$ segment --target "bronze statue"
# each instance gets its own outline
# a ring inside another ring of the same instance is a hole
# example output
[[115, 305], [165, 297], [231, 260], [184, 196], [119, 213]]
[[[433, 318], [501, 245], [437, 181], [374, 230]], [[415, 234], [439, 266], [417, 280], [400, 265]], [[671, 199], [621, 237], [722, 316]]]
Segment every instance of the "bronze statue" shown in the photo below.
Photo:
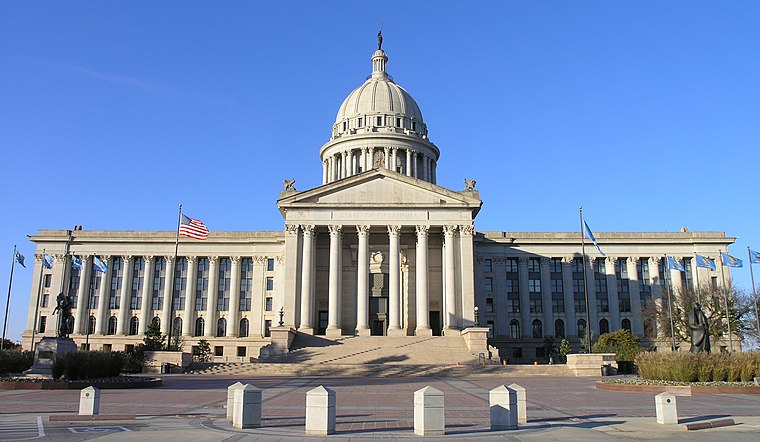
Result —
[[59, 313], [57, 336], [60, 338], [67, 338], [71, 332], [73, 317], [71, 312], [72, 308], [72, 299], [61, 292], [57, 297], [56, 301], [57, 305], [53, 311], [53, 314]]
[[474, 180], [469, 180], [465, 178], [464, 180], [465, 186], [465, 191], [471, 191], [475, 190], [476, 181]]
[[382, 50], [383, 37], [382, 36], [382, 31], [379, 31], [378, 34], [377, 39], [378, 37], [378, 50]]
[[286, 191], [296, 191], [294, 185], [296, 181], [295, 179], [290, 179], [292, 180], [284, 180], [283, 184]]
[[692, 309], [688, 317], [688, 324], [691, 331], [691, 339], [692, 343], [690, 351], [695, 353], [699, 352], [703, 352], [711, 353], [710, 343], [709, 326], [706, 315], [703, 313], [700, 303], [696, 302], [692, 304]]

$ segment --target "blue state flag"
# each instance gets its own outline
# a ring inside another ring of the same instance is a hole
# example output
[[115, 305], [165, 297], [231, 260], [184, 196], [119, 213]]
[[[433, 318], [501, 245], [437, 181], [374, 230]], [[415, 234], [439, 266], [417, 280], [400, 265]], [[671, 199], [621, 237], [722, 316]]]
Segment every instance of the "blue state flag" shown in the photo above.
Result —
[[94, 257], [93, 261], [93, 265], [95, 269], [96, 270], [103, 273], [106, 273], [108, 269], [108, 263], [102, 260], [98, 257]]
[[697, 267], [707, 268], [711, 270], [716, 270], [716, 265], [714, 259], [700, 255], [696, 254], [696, 263]]
[[25, 263], [25, 259], [24, 255], [17, 251], [15, 259], [22, 267], [26, 268]]
[[76, 256], [73, 256], [72, 259], [72, 269], [77, 270], [81, 270], [83, 266], [82, 263], [81, 259]]
[[743, 262], [739, 259], [730, 255], [721, 252], [721, 257], [722, 265], [732, 267], [739, 268], [743, 267]]
[[668, 256], [667, 258], [668, 266], [669, 269], [685, 272], [685, 268], [681, 259], [679, 259], [672, 257]]
[[43, 254], [42, 261], [43, 266], [48, 269], [52, 269], [53, 267], [53, 263], [54, 261], [52, 256], [47, 254]]
[[760, 263], [760, 252], [750, 250], [751, 263]]
[[606, 256], [604, 252], [603, 253], [599, 246], [596, 239], [588, 225], [584, 220], [585, 233], [585, 237], [592, 240], [592, 241], [594, 245], [602, 256]]

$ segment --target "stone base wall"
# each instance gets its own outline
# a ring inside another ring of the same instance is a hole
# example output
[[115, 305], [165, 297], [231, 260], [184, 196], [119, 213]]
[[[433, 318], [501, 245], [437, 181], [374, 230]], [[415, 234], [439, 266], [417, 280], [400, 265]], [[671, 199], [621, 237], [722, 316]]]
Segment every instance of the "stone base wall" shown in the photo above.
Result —
[[611, 353], [594, 353], [590, 354], [573, 354], [567, 355], [567, 365], [571, 372], [576, 376], [601, 376], [601, 367], [604, 365], [611, 365], [616, 373], [617, 369], [616, 355]]

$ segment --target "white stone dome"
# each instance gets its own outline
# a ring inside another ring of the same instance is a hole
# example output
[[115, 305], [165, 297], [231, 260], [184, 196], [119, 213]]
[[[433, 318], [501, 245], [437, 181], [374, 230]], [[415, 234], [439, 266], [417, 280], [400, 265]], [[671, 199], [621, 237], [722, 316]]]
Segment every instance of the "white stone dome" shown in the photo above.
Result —
[[416, 135], [427, 138], [427, 131], [420, 109], [416, 102], [406, 90], [395, 83], [387, 73], [385, 68], [388, 59], [384, 51], [379, 49], [372, 55], [373, 72], [362, 85], [353, 90], [342, 103], [338, 111], [333, 129], [333, 137], [338, 137], [359, 132], [363, 129], [376, 130], [380, 128]]

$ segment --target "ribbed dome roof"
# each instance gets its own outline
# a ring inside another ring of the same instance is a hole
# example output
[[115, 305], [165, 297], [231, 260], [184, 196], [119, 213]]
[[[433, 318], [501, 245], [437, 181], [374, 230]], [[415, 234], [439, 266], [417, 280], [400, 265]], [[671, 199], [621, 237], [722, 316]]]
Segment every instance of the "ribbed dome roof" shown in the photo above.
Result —
[[422, 115], [418, 105], [409, 93], [400, 86], [394, 83], [392, 78], [386, 73], [385, 68], [387, 57], [383, 50], [377, 50], [373, 55], [373, 73], [363, 84], [351, 92], [341, 105], [336, 117], [336, 124], [356, 116], [363, 115], [387, 114], [401, 116], [414, 120], [419, 123], [423, 122]]

